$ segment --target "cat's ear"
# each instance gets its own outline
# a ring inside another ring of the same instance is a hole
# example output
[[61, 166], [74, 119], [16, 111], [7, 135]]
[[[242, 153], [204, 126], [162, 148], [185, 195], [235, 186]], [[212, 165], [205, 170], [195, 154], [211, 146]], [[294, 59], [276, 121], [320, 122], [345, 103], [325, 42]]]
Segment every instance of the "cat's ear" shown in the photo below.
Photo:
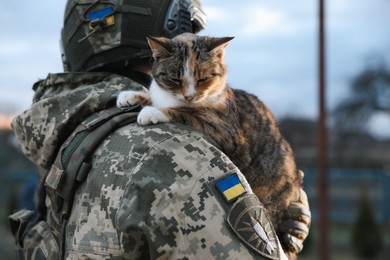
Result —
[[172, 49], [172, 43], [170, 39], [163, 37], [147, 37], [147, 40], [150, 47], [152, 51], [154, 60], [157, 60], [165, 56], [168, 56]]
[[214, 55], [217, 55], [219, 58], [223, 58], [224, 52], [224, 50], [234, 38], [234, 37], [214, 37], [210, 39], [209, 52]]

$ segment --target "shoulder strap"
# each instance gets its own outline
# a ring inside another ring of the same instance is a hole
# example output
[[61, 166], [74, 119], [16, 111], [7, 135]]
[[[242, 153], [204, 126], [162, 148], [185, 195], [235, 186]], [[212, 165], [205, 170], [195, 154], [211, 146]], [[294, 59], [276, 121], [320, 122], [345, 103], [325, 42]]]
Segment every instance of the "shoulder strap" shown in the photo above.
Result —
[[[63, 259], [64, 255], [65, 227], [72, 205], [74, 198], [75, 190], [79, 184], [83, 182], [87, 176], [91, 166], [91, 157], [96, 149], [109, 134], [122, 126], [135, 122], [141, 107], [137, 105], [138, 106], [128, 107], [121, 109], [114, 107], [92, 114], [78, 126], [62, 145], [59, 150], [52, 166], [40, 184], [37, 196], [37, 212], [20, 211], [10, 216], [11, 228], [18, 247], [18, 259], [38, 259], [41, 255], [36, 254], [36, 251], [31, 255], [32, 250], [40, 247], [40, 244], [24, 247], [24, 237], [33, 235], [32, 229], [40, 234], [34, 235], [34, 241], [40, 241], [49, 236], [56, 241], [49, 241], [51, 246], [58, 245], [59, 252], [54, 252], [50, 259], [54, 258]], [[37, 224], [42, 221], [46, 222], [50, 228], [50, 235]], [[51, 203], [53, 209], [48, 212], [45, 202]]]
[[123, 109], [113, 107], [93, 114], [80, 124], [61, 147], [53, 164], [45, 179], [45, 185], [47, 188], [47, 194], [51, 200], [53, 208], [56, 212], [61, 214], [61, 218], [66, 218], [69, 213], [73, 199], [75, 188], [84, 181], [87, 176], [91, 166], [90, 157], [105, 138], [109, 134], [119, 127], [135, 122], [141, 106], [134, 106]]

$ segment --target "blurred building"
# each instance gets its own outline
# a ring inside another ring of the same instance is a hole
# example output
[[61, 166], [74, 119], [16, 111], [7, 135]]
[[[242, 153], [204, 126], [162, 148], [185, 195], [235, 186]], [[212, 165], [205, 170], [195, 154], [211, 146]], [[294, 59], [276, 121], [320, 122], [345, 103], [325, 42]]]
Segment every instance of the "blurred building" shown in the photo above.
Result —
[[[329, 201], [329, 217], [330, 222], [351, 224], [356, 220], [361, 200], [364, 197], [369, 201], [374, 214], [379, 224], [390, 224], [390, 171], [373, 169], [351, 169], [331, 168], [328, 173]], [[318, 217], [318, 178], [316, 169], [311, 168], [305, 170], [305, 181], [304, 186], [307, 192], [313, 216], [313, 222], [317, 221]]]

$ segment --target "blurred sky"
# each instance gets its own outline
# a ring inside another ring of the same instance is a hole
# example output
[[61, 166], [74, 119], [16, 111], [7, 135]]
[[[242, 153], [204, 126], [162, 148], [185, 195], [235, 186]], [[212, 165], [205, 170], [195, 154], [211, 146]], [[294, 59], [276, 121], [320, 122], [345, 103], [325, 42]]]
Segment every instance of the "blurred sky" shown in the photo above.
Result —
[[[207, 28], [201, 34], [217, 36], [236, 36], [226, 51], [228, 69], [228, 81], [232, 87], [245, 89], [255, 94], [267, 104], [277, 117], [287, 116], [315, 118], [318, 110], [317, 105], [317, 0], [293, 1], [281, 0], [277, 1], [247, 0], [243, 1], [223, 0], [202, 0], [208, 19]], [[59, 49], [60, 32], [66, 0], [50, 1], [46, 0], [22, 1], [1, 1], [0, 3], [0, 113], [17, 113], [28, 107], [31, 102], [33, 93], [31, 89], [33, 83], [37, 80], [45, 77], [47, 73], [62, 72], [62, 67]], [[327, 104], [330, 111], [344, 97], [348, 95], [348, 84], [351, 78], [358, 73], [372, 60], [381, 59], [390, 65], [390, 0], [327, 0], [326, 4], [327, 46]], [[386, 132], [390, 134], [390, 120], [388, 116], [378, 116], [372, 120], [381, 133]]]

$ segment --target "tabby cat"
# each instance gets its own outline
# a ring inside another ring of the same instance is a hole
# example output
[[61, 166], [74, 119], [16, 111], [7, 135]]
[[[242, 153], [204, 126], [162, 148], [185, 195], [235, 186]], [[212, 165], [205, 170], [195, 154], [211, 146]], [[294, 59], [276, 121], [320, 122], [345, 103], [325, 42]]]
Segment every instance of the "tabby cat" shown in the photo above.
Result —
[[152, 51], [155, 62], [153, 68], [154, 81], [148, 91], [145, 87], [144, 92], [128, 91], [121, 92], [117, 101], [117, 106], [121, 107], [136, 104], [144, 105], [138, 117], [138, 123], [142, 125], [153, 124], [160, 122], [175, 122], [193, 126], [212, 137], [229, 157], [240, 169], [246, 177], [254, 192], [266, 207], [276, 228], [280, 222], [282, 215], [291, 201], [297, 200], [302, 183], [302, 177], [297, 170], [293, 153], [289, 145], [281, 135], [274, 117], [270, 111], [258, 98], [244, 91], [230, 88], [226, 83], [226, 66], [224, 62], [224, 49], [233, 38], [229, 37], [217, 38], [197, 35], [186, 33], [171, 39], [160, 37], [151, 37], [147, 39]]

